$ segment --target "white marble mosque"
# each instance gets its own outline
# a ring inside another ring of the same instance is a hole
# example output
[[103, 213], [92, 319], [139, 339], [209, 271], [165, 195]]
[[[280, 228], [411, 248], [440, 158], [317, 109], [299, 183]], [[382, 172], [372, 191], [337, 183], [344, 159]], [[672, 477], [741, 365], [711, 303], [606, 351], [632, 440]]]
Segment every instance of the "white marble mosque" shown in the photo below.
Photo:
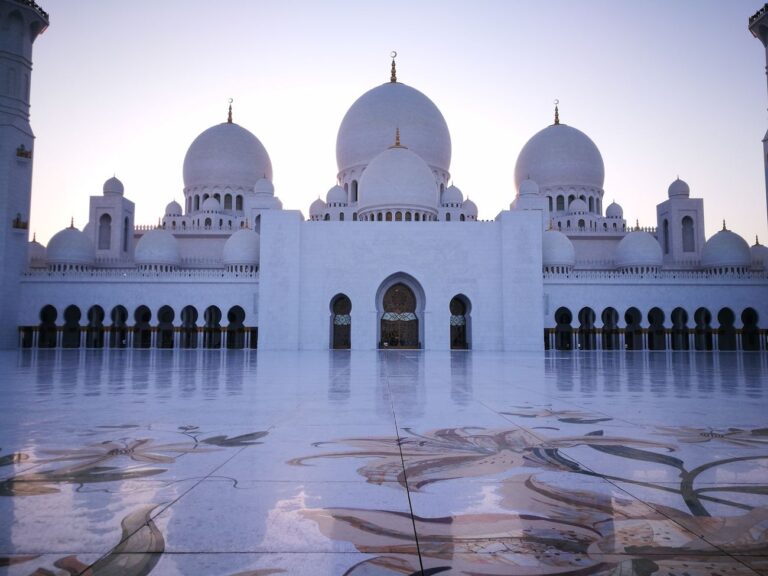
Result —
[[[603, 158], [588, 136], [557, 118], [530, 139], [517, 158], [512, 204], [492, 221], [477, 221], [477, 207], [450, 181], [451, 143], [446, 121], [429, 98], [398, 80], [393, 60], [388, 81], [355, 100], [342, 122], [337, 143], [338, 177], [325, 198], [312, 203], [308, 217], [282, 208], [273, 188], [269, 155], [256, 137], [229, 119], [202, 132], [186, 152], [183, 206], [172, 201], [157, 226], [138, 225], [127, 188], [113, 177], [90, 200], [90, 221], [83, 230], [63, 229], [44, 247], [27, 239], [34, 144], [28, 118], [32, 40], [48, 26], [48, 14], [32, 0], [0, 0], [0, 111], [0, 252], [4, 266], [0, 283], [0, 576], [275, 576], [756, 576], [768, 574], [768, 355], [765, 351], [768, 285], [766, 247], [752, 246], [726, 228], [706, 236], [702, 203], [682, 180], [675, 180], [657, 209], [658, 227], [643, 231], [628, 223], [619, 204], [603, 205]], [[768, 45], [768, 4], [748, 21], [755, 36]], [[344, 245], [344, 258], [327, 257]]]
[[765, 350], [768, 307], [768, 247], [752, 245], [730, 230], [705, 231], [703, 203], [682, 179], [673, 181], [657, 206], [657, 226], [640, 230], [615, 202], [605, 205], [603, 158], [597, 146], [584, 132], [561, 121], [556, 106], [552, 123], [533, 135], [517, 156], [510, 206], [491, 221], [479, 221], [470, 193], [451, 184], [451, 137], [446, 119], [430, 98], [399, 80], [393, 58], [386, 82], [355, 99], [341, 122], [336, 145], [338, 172], [325, 197], [309, 205], [308, 217], [296, 210], [284, 210], [273, 186], [270, 156], [258, 138], [234, 121], [231, 106], [226, 121], [203, 131], [190, 145], [183, 164], [183, 205], [172, 200], [156, 226], [137, 223], [130, 191], [114, 176], [90, 200], [89, 221], [81, 231], [71, 226], [52, 237], [47, 247], [27, 240], [34, 145], [28, 118], [32, 42], [48, 25], [47, 15], [31, 1], [2, 1], [3, 47], [0, 62], [10, 79], [2, 98], [0, 140], [6, 157], [1, 184], [9, 201], [4, 206], [2, 338], [7, 347], [350, 349], [397, 348], [499, 350], [584, 349]]

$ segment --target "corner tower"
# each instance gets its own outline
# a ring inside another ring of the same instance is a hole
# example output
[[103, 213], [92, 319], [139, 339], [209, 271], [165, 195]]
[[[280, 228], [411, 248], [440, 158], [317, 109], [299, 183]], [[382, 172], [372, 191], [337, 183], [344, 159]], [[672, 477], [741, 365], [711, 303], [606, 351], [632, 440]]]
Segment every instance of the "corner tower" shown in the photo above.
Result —
[[34, 136], [29, 123], [29, 110], [32, 61], [32, 46], [37, 36], [47, 28], [49, 21], [47, 13], [32, 0], [0, 0], [0, 261], [2, 265], [0, 272], [0, 348], [16, 347], [17, 343], [16, 303], [18, 299], [19, 277], [26, 267], [31, 196], [32, 166], [34, 151]]
[[[762, 8], [749, 18], [749, 30], [755, 38], [761, 41], [766, 51], [766, 74], [768, 79], [768, 2]], [[766, 207], [768, 211], [768, 131], [763, 139], [763, 158], [766, 182]]]

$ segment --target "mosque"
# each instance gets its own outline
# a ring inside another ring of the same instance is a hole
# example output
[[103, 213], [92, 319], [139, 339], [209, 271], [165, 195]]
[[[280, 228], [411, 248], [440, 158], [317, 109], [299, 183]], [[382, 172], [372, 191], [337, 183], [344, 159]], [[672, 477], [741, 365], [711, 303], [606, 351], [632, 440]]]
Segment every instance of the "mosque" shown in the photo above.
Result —
[[[750, 244], [725, 227], [708, 235], [704, 227], [704, 204], [682, 179], [673, 181], [657, 207], [657, 226], [643, 229], [629, 224], [619, 203], [604, 204], [604, 164], [598, 147], [583, 131], [561, 122], [555, 106], [553, 122], [531, 137], [518, 155], [514, 173], [515, 197], [492, 221], [479, 221], [477, 206], [451, 182], [451, 138], [446, 119], [429, 97], [398, 79], [394, 57], [386, 81], [355, 100], [340, 123], [336, 144], [338, 176], [325, 197], [308, 206], [308, 214], [284, 209], [273, 186], [269, 153], [256, 136], [233, 120], [231, 105], [227, 120], [202, 132], [190, 145], [183, 163], [183, 204], [169, 202], [157, 226], [137, 224], [129, 190], [113, 176], [89, 200], [89, 223], [81, 230], [71, 226], [54, 235], [46, 246], [28, 241], [34, 139], [29, 122], [29, 92], [33, 42], [48, 26], [48, 14], [32, 0], [0, 0], [0, 133], [1, 249], [3, 261], [0, 342], [5, 347], [42, 348], [386, 349], [561, 350], [766, 350], [768, 331], [768, 247]], [[768, 21], [764, 9], [749, 21], [758, 38]]]

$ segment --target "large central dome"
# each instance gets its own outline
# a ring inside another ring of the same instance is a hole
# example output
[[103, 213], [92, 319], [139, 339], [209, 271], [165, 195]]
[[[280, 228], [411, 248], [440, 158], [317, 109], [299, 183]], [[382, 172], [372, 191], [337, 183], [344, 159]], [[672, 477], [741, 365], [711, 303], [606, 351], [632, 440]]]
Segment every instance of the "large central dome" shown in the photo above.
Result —
[[430, 167], [447, 173], [450, 167], [451, 153], [451, 139], [445, 119], [434, 103], [420, 91], [399, 82], [388, 82], [365, 93], [351, 106], [341, 123], [337, 138], [337, 161], [339, 172], [367, 165], [376, 156], [390, 147], [395, 130], [399, 128], [402, 139], [412, 151], [421, 157]]
[[524, 180], [530, 179], [536, 182], [542, 191], [550, 187], [559, 186], [582, 186], [602, 191], [604, 180], [604, 166], [601, 154], [592, 140], [580, 130], [564, 124], [557, 123], [538, 132], [524, 146], [517, 160], [515, 171], [515, 183], [518, 188]]
[[183, 168], [185, 189], [209, 187], [226, 187], [252, 189], [258, 180], [262, 178], [272, 179], [272, 168], [270, 159], [266, 150], [260, 141], [249, 131], [234, 123], [227, 122], [211, 127], [200, 134], [190, 146], [185, 157]]

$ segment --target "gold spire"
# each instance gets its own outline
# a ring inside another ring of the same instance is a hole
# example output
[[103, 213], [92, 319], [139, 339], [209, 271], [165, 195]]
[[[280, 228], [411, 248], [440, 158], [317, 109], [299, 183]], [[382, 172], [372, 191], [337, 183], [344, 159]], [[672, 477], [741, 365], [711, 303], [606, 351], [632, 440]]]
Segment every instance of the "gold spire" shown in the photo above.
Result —
[[556, 99], [554, 100], [555, 108], [554, 124], [558, 125], [560, 124], [559, 115], [559, 111], [558, 104], [559, 106], [559, 101], [560, 100]]
[[228, 117], [227, 121], [228, 123], [232, 123], [233, 122], [232, 117], [232, 105], [233, 99], [231, 98], [230, 97], [229, 102]]
[[[755, 245], [760, 245], [759, 240], [759, 238], [757, 234], [756, 236]], [[34, 239], [33, 240], [34, 242]]]
[[32, 242], [36, 242], [36, 232], [33, 232], [33, 238]]
[[74, 228], [74, 219], [75, 218], [71, 217], [70, 228]]
[[397, 147], [401, 147], [400, 138], [400, 132], [399, 127], [396, 128], [395, 145]]
[[726, 221], [727, 220], [723, 219], [723, 226], [722, 230], [727, 230], [726, 225]]
[[397, 56], [397, 52], [392, 50], [391, 55], [391, 74], [390, 81], [391, 83], [395, 83], [397, 82], [396, 71], [396, 62], [395, 60]]

